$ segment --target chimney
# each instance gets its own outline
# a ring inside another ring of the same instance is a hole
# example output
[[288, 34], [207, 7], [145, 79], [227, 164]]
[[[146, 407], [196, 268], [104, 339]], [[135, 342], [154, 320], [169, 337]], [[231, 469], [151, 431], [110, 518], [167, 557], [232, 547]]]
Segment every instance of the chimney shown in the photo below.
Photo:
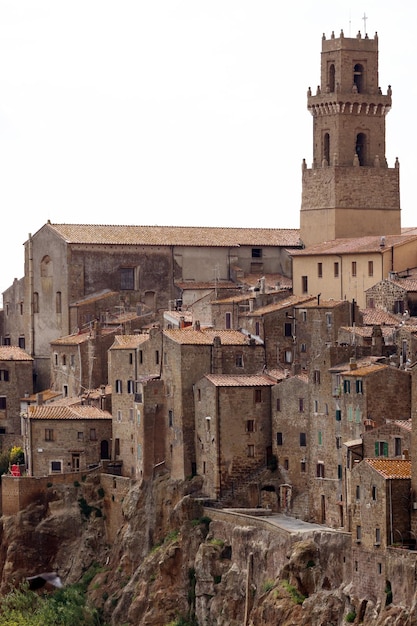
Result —
[[350, 370], [354, 370], [357, 369], [357, 363], [355, 358], [353, 356], [351, 359], [350, 357], [349, 367], [350, 365]]

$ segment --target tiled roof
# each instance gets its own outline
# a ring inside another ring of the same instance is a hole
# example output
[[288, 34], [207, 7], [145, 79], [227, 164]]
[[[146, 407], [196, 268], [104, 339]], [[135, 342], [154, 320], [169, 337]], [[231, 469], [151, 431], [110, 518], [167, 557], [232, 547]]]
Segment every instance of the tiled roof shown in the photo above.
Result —
[[407, 479], [411, 478], [411, 460], [399, 460], [379, 458], [375, 458], [373, 459], [365, 459], [366, 463], [386, 479]]
[[303, 304], [298, 305], [298, 308], [321, 308], [325, 309], [330, 308], [335, 308], [345, 303], [347, 300], [333, 300], [335, 299], [324, 300], [320, 299], [319, 304], [317, 301], [317, 297], [315, 297], [308, 301]]
[[[349, 333], [353, 336], [356, 336], [366, 338], [371, 338], [373, 334], [373, 326], [359, 326], [351, 327], [347, 326], [343, 326], [339, 328], [339, 332], [344, 331]], [[394, 328], [393, 326], [381, 326], [381, 331], [385, 341], [392, 340], [392, 335]]]
[[400, 278], [390, 281], [392, 282], [403, 288], [408, 292], [413, 292], [417, 291], [417, 279], [407, 278]]
[[105, 289], [101, 291], [84, 297], [72, 303], [71, 302], [71, 306], [80, 306], [93, 303], [113, 297], [116, 297], [120, 294], [117, 292], [115, 292], [108, 289]]
[[297, 296], [293, 295], [283, 299], [278, 301], [279, 302], [269, 304], [247, 313], [248, 316], [261, 316], [267, 313], [281, 310], [298, 305], [303, 305], [313, 299], [316, 300], [316, 298], [312, 296]]
[[[361, 358], [357, 358], [356, 361], [357, 368], [363, 368], [371, 365], [378, 364], [382, 357], [368, 356]], [[350, 362], [343, 362], [345, 363], [340, 363], [330, 368], [329, 367], [329, 372], [345, 373], [345, 371], [351, 371], [351, 366]], [[357, 371], [356, 369], [352, 371]]]
[[247, 345], [249, 341], [248, 336], [238, 331], [232, 330], [220, 330], [206, 329], [196, 330], [192, 327], [181, 329], [167, 329], [163, 331], [164, 335], [177, 343], [185, 345], [212, 345], [215, 337], [220, 337], [222, 345]]
[[342, 373], [344, 377], [348, 376], [361, 377], [378, 372], [383, 370], [388, 369], [389, 366], [381, 364], [370, 364], [362, 367], [359, 366], [355, 369], [351, 369]]
[[149, 334], [145, 333], [138, 333], [140, 334], [128, 335], [116, 335], [113, 343], [111, 347], [112, 350], [117, 349], [134, 349], [149, 340]]
[[113, 419], [110, 413], [93, 406], [80, 405], [76, 406], [62, 406], [51, 404], [45, 405], [33, 405], [29, 406], [28, 415], [30, 419], [55, 420], [74, 420]]
[[235, 282], [227, 281], [222, 282], [220, 281], [203, 281], [199, 282], [191, 280], [185, 281], [175, 281], [175, 285], [179, 288], [184, 291], [189, 290], [214, 290], [217, 288], [223, 290], [234, 289], [236, 290], [238, 286]]
[[366, 308], [360, 310], [363, 315], [363, 324], [368, 326], [377, 325], [386, 325], [393, 326], [398, 325], [399, 321], [398, 317], [393, 314], [386, 312], [381, 309], [375, 308]]
[[21, 348], [14, 346], [10, 346], [2, 345], [0, 348], [0, 361], [33, 361], [33, 358]]
[[38, 393], [35, 393], [26, 397], [21, 400], [23, 401], [32, 403], [36, 403], [41, 396], [43, 402], [49, 402], [53, 400], [62, 396], [62, 392], [57, 392], [50, 389], [45, 389]]
[[216, 227], [149, 226], [127, 225], [71, 224], [54, 224], [48, 223], [48, 227], [53, 230], [68, 243], [77, 244], [110, 245], [141, 245], [164, 246], [168, 245], [185, 246], [213, 247], [224, 246], [230, 247], [243, 246], [281, 246], [290, 247], [299, 245], [299, 229], [238, 228]]
[[267, 376], [263, 375], [229, 375], [221, 374], [217, 375], [213, 374], [209, 374], [204, 377], [209, 380], [213, 385], [221, 387], [248, 387], [271, 386], [275, 384], [273, 380]]
[[381, 236], [370, 236], [354, 238], [341, 238], [325, 242], [299, 250], [294, 250], [290, 251], [291, 256], [297, 257], [302, 256], [329, 255], [357, 254], [372, 253], [380, 253], [387, 252], [392, 247], [402, 245], [417, 239], [417, 235], [390, 235], [385, 237], [385, 246], [381, 247]]

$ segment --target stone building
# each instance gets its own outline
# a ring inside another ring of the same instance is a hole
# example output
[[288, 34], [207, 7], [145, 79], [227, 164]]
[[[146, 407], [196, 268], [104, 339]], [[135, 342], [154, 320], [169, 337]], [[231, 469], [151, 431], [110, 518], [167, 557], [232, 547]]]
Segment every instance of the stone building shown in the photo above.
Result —
[[253, 478], [255, 472], [266, 467], [270, 463], [272, 451], [271, 430], [271, 388], [275, 381], [264, 375], [246, 375], [208, 374], [194, 384], [196, 472], [203, 477], [203, 493], [214, 500], [226, 497], [237, 498], [244, 488], [245, 492], [245, 500], [251, 507], [260, 505], [258, 489], [253, 495], [253, 502], [248, 494], [247, 479]]
[[[26, 241], [23, 287], [14, 285], [3, 294], [6, 309], [4, 334], [9, 338], [12, 346], [23, 340], [27, 350], [34, 358], [38, 391], [49, 387], [50, 360], [49, 345], [51, 341], [77, 331], [79, 326], [93, 315], [101, 319], [111, 305], [143, 312], [148, 322], [161, 319], [161, 311], [168, 308], [168, 303], [181, 298], [181, 291], [176, 282], [230, 281], [238, 266], [243, 274], [253, 271], [254, 267], [266, 273], [280, 273], [290, 276], [291, 264], [288, 250], [299, 245], [299, 230], [221, 228], [52, 224], [48, 222]], [[23, 316], [23, 320], [16, 321], [16, 316]]]
[[281, 483], [278, 501], [280, 510], [304, 519], [310, 519], [309, 504], [308, 476], [315, 470], [310, 463], [309, 453], [311, 438], [315, 436], [311, 429], [311, 418], [309, 404], [309, 383], [308, 376], [304, 373], [296, 375], [290, 375], [272, 388], [271, 414], [272, 418], [272, 451], [276, 458], [281, 477]]
[[[300, 236], [305, 246], [309, 247], [322, 242], [343, 238], [396, 235], [401, 235], [399, 184], [399, 167], [397, 162], [394, 168], [387, 167], [385, 152], [385, 117], [391, 108], [392, 100], [391, 86], [384, 95], [379, 85], [378, 70], [378, 37], [361, 39], [360, 34], [355, 38], [346, 38], [342, 31], [337, 39], [333, 33], [329, 40], [323, 35], [322, 43], [320, 84], [314, 94], [309, 87], [307, 98], [308, 109], [313, 117], [313, 163], [310, 170], [303, 162], [302, 199], [300, 218]], [[344, 298], [340, 291], [336, 297]], [[320, 293], [314, 289], [311, 293]], [[349, 294], [348, 298], [356, 297]]]
[[352, 581], [355, 594], [374, 600], [386, 601], [387, 585], [390, 586], [386, 555], [386, 548], [395, 544], [408, 546], [410, 539], [410, 492], [411, 462], [406, 460], [380, 459], [365, 459], [352, 468], [351, 498], [352, 502], [351, 520], [352, 542]]
[[22, 399], [31, 395], [33, 391], [33, 359], [21, 348], [10, 346], [0, 346], [0, 439], [3, 451], [15, 445], [21, 445], [21, 405]]
[[408, 270], [399, 273], [391, 272], [388, 278], [377, 283], [366, 291], [366, 306], [372, 308], [378, 308], [394, 314], [398, 314], [408, 316], [416, 316], [417, 312], [417, 287], [416, 270]]
[[110, 444], [112, 436], [112, 415], [93, 406], [66, 406], [55, 404], [29, 406], [27, 415], [24, 419], [24, 447], [29, 475], [38, 476], [82, 470], [98, 464], [104, 459], [110, 459]]

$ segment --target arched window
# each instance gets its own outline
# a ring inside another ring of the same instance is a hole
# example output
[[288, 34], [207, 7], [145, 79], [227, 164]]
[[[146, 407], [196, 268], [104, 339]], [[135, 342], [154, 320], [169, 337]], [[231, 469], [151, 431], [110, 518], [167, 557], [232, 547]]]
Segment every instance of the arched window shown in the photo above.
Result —
[[357, 63], [354, 67], [353, 76], [353, 83], [356, 85], [358, 93], [362, 93], [364, 89], [364, 69], [362, 65]]
[[325, 132], [324, 136], [323, 147], [323, 158], [328, 162], [326, 163], [330, 164], [330, 134]]
[[328, 79], [329, 89], [332, 94], [335, 90], [335, 68], [334, 64], [331, 64], [329, 68], [329, 75]]
[[42, 258], [41, 263], [41, 276], [42, 278], [51, 277], [53, 274], [53, 266], [52, 261], [48, 254], [46, 255]]
[[366, 164], [366, 135], [363, 133], [358, 133], [358, 134], [356, 138], [356, 142], [355, 151], [358, 157], [359, 163], [362, 166]]

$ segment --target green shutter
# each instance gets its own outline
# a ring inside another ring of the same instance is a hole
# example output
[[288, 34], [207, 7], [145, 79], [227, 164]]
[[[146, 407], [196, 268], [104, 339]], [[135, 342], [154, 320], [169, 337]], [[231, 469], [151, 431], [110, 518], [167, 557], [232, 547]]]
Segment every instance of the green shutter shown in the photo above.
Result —
[[383, 453], [384, 457], [388, 457], [388, 443], [386, 442], [384, 442], [383, 447]]
[[379, 443], [377, 440], [375, 443], [375, 457], [378, 457], [379, 455]]
[[336, 409], [336, 421], [341, 421], [341, 409]]

